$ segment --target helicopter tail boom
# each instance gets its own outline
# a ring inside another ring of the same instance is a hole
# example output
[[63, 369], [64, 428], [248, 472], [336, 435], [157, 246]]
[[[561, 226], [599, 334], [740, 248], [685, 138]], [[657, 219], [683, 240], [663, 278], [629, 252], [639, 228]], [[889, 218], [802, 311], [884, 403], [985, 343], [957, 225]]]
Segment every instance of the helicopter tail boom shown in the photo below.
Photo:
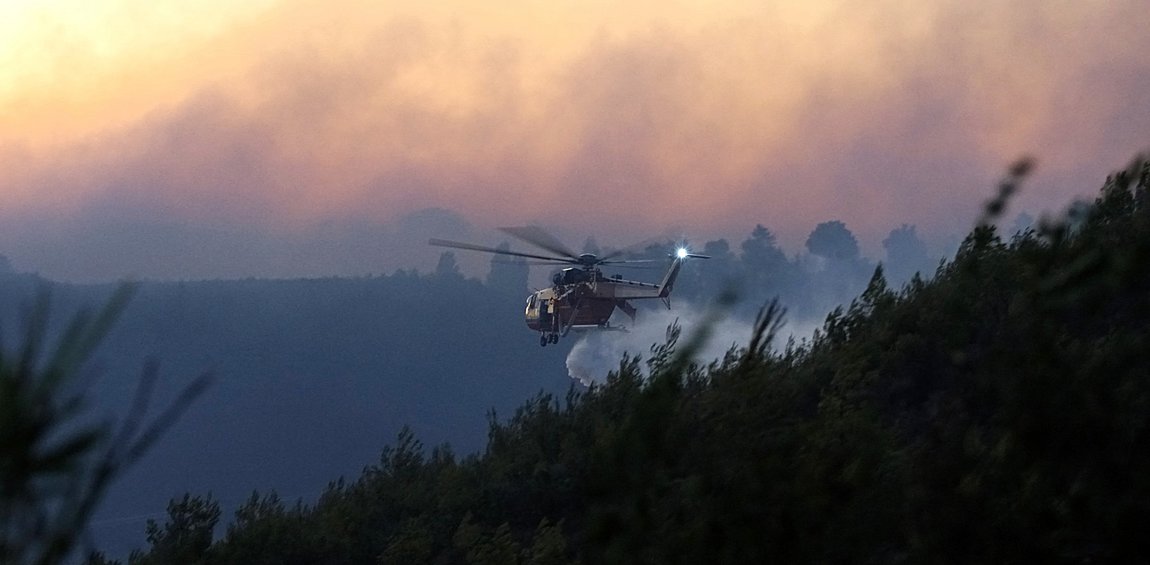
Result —
[[702, 259], [709, 259], [710, 256], [701, 254], [691, 253], [684, 246], [677, 249], [670, 268], [659, 285], [659, 293], [657, 298], [668, 299], [684, 262], [689, 258]]
[[676, 281], [681, 271], [683, 263], [688, 257], [695, 258], [707, 258], [706, 256], [692, 254], [688, 255], [675, 257], [668, 270], [659, 284], [643, 283], [635, 281], [629, 281], [618, 279], [612, 279], [611, 295], [618, 299], [645, 299], [658, 298], [667, 300], [673, 290]]
[[673, 261], [668, 271], [659, 285], [659, 292], [657, 295], [658, 298], [668, 298], [673, 288], [673, 286], [681, 270], [684, 259], [680, 257], [676, 257]]

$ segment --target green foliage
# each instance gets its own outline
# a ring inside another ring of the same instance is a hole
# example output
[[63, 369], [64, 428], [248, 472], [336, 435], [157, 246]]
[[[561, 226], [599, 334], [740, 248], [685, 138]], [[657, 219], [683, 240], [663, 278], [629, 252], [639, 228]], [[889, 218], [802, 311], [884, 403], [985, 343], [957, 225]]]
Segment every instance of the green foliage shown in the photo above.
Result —
[[571, 562], [567, 559], [568, 545], [562, 530], [562, 523], [552, 524], [547, 518], [543, 518], [536, 529], [530, 549], [524, 552], [523, 565], [563, 565]]
[[211, 496], [202, 497], [185, 494], [181, 500], [171, 500], [167, 507], [168, 519], [162, 526], [153, 520], [147, 520], [146, 535], [151, 550], [145, 555], [138, 555], [128, 560], [131, 565], [142, 565], [176, 563], [194, 564], [204, 562], [208, 551], [212, 544], [214, 531], [221, 513], [218, 502], [212, 500]]
[[[688, 361], [699, 340], [674, 326], [646, 360], [626, 356], [604, 383], [560, 400], [545, 394], [530, 400], [505, 422], [492, 416], [486, 453], [458, 461], [444, 448], [428, 453], [407, 429], [355, 483], [335, 483], [315, 505], [290, 515], [273, 503], [265, 510], [258, 499], [207, 557], [226, 555], [239, 540], [261, 540], [264, 562], [559, 563], [975, 562], [1126, 563], [1150, 561], [1150, 541], [1140, 529], [1150, 519], [1150, 167], [1140, 161], [1109, 179], [1094, 205], [1003, 242], [994, 226], [1030, 166], [1028, 160], [1013, 167], [985, 214], [952, 261], [941, 266], [929, 282], [915, 276], [903, 288], [890, 288], [880, 266], [859, 298], [832, 313], [811, 343], [773, 345], [784, 313], [776, 302], [764, 307], [747, 345], [706, 368]], [[287, 554], [279, 544], [312, 552]]]
[[400, 526], [397, 532], [388, 539], [386, 547], [379, 558], [379, 564], [413, 564], [430, 563], [435, 550], [435, 540], [425, 520], [417, 518], [407, 520]]
[[[228, 525], [224, 538], [212, 549], [211, 562], [256, 565], [289, 562], [307, 562], [316, 560], [314, 553], [310, 553], [304, 507], [298, 504], [292, 508], [286, 508], [276, 493], [262, 495], [258, 492], [253, 492], [246, 502], [236, 509], [232, 523]], [[276, 555], [268, 555], [267, 547], [277, 547]]]
[[453, 537], [453, 543], [456, 549], [463, 554], [465, 561], [468, 565], [516, 565], [519, 561], [520, 547], [513, 538], [510, 527], [506, 522], [500, 525], [492, 532], [486, 531], [480, 526], [474, 523], [472, 516], [469, 512], [464, 518], [457, 529]]
[[[100, 310], [81, 309], [60, 331], [54, 347], [46, 345], [52, 332], [49, 292], [43, 288], [28, 313], [23, 343], [15, 352], [0, 346], [0, 563], [60, 563], [72, 555], [83, 536], [92, 513], [113, 480], [145, 453], [208, 383], [205, 377], [195, 380], [171, 406], [148, 425], [143, 420], [156, 376], [155, 365], [145, 367], [132, 408], [123, 424], [93, 423], [84, 414], [85, 403], [78, 377], [135, 290], [131, 285], [122, 285]], [[107, 561], [102, 554], [92, 553], [88, 560], [95, 563]]]

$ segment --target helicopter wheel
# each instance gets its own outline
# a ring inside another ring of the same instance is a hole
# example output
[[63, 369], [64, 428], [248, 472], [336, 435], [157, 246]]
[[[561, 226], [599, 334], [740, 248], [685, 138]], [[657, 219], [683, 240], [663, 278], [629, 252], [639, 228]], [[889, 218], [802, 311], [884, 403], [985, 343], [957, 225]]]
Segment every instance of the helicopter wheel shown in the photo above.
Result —
[[560, 338], [559, 334], [552, 334], [550, 337], [550, 343], [555, 344], [559, 343], [559, 338]]
[[540, 345], [541, 347], [545, 347], [548, 343], [549, 341], [549, 337], [545, 335], [541, 335], [540, 340]]

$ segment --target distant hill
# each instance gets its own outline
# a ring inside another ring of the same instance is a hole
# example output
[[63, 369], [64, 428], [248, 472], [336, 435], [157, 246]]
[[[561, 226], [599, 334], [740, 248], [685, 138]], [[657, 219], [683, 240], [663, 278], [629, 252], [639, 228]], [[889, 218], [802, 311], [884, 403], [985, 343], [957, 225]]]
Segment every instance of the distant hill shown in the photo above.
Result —
[[[154, 406], [162, 406], [197, 374], [212, 372], [215, 383], [141, 463], [118, 481], [92, 524], [97, 544], [117, 555], [142, 545], [145, 519], [161, 517], [167, 500], [187, 492], [210, 492], [228, 508], [239, 504], [256, 488], [274, 488], [288, 498], [314, 499], [330, 479], [356, 476], [406, 424], [430, 443], [449, 442], [457, 452], [470, 453], [485, 445], [489, 410], [508, 415], [525, 398], [542, 391], [563, 393], [572, 385], [564, 366], [566, 345], [541, 349], [521, 318], [523, 294], [455, 276], [398, 273], [391, 276], [294, 280], [249, 280], [143, 283], [98, 354], [89, 382], [92, 417], [125, 413], [145, 358], [159, 361], [161, 376]], [[20, 336], [20, 310], [41, 287], [51, 289], [53, 311], [61, 320], [82, 306], [101, 306], [115, 286], [58, 284], [29, 275], [0, 275], [0, 319], [4, 336]]]

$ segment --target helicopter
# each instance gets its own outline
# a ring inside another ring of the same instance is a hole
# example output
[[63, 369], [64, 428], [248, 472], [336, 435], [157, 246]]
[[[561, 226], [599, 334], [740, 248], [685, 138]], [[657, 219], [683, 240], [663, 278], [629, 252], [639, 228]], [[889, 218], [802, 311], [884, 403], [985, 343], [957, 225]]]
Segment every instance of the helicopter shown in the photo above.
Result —
[[658, 298], [669, 308], [671, 292], [685, 260], [693, 258], [706, 259], [711, 257], [690, 252], [684, 245], [675, 249], [669, 268], [658, 284], [623, 279], [621, 275], [605, 276], [599, 267], [609, 265], [627, 265], [656, 262], [649, 259], [628, 260], [620, 258], [628, 248], [611, 252], [601, 256], [591, 253], [576, 254], [556, 238], [538, 226], [498, 228], [503, 232], [546, 251], [552, 255], [520, 252], [434, 238], [429, 240], [429, 245], [534, 259], [534, 265], [572, 265], [553, 274], [552, 286], [534, 292], [527, 297], [525, 315], [526, 326], [540, 334], [540, 345], [556, 344], [572, 330], [610, 330], [627, 331], [624, 327], [611, 326], [609, 320], [617, 308], [634, 321], [638, 310], [628, 301]]

